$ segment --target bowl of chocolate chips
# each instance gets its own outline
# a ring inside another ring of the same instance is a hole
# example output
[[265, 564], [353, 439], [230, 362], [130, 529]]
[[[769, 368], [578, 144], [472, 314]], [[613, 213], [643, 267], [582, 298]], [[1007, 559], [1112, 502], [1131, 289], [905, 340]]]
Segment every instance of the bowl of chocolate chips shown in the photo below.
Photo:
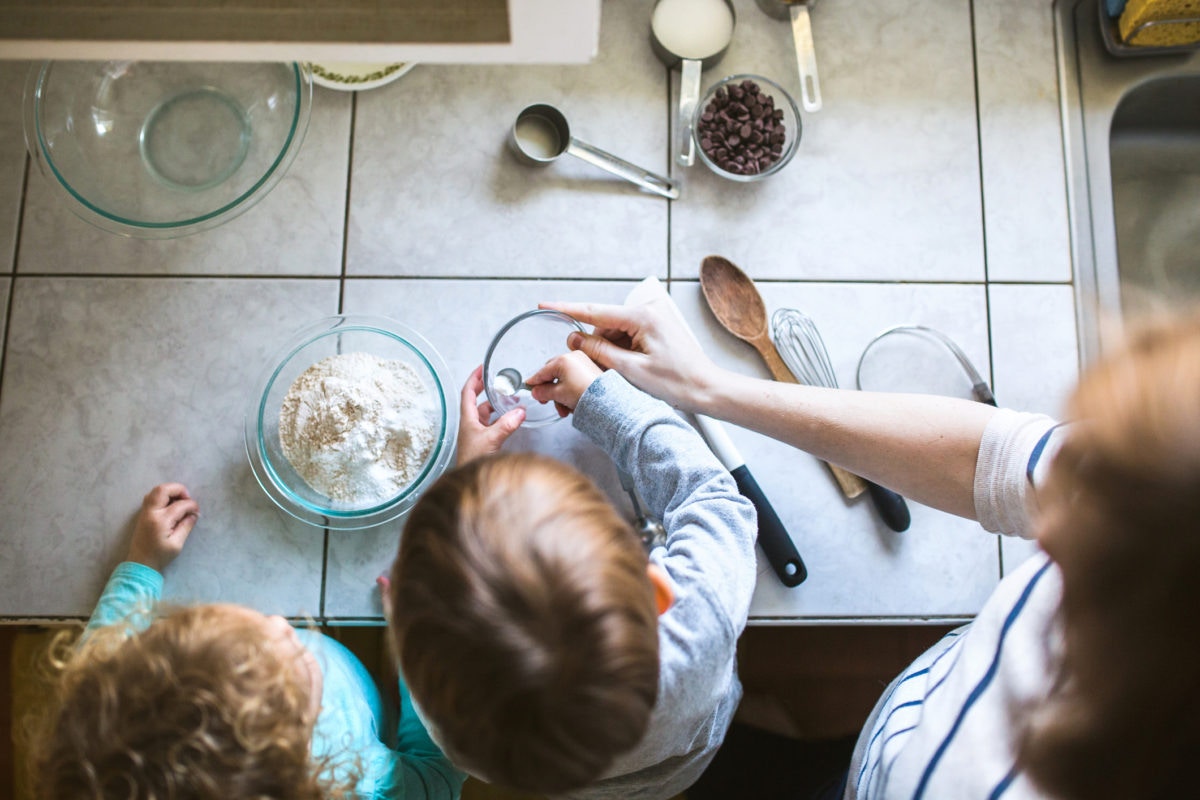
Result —
[[792, 159], [800, 140], [801, 132], [800, 116], [794, 100], [780, 85], [762, 76], [740, 74], [728, 77], [710, 87], [697, 108], [694, 128], [700, 159], [716, 174], [731, 180], [746, 182], [760, 180], [779, 171]]

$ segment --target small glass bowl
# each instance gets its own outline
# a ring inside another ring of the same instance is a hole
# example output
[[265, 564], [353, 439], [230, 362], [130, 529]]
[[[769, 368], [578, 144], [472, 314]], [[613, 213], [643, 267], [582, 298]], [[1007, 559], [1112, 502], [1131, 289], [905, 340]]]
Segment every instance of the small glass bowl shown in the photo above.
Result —
[[[417, 332], [389, 318], [363, 315], [340, 315], [319, 320], [297, 331], [269, 361], [255, 386], [244, 424], [245, 449], [255, 478], [269, 498], [285, 512], [307, 524], [330, 529], [361, 529], [390, 522], [408, 511], [425, 489], [445, 471], [454, 453], [458, 427], [458, 408], [451, 400], [449, 369], [434, 347]], [[394, 496], [383, 502], [371, 501], [357, 505], [336, 501], [309, 486], [285, 456], [280, 442], [279, 423], [282, 402], [296, 379], [312, 365], [336, 354], [364, 352], [382, 359], [401, 361], [413, 370], [432, 399], [435, 441], [417, 477]]]
[[486, 396], [498, 415], [520, 406], [525, 408], [526, 417], [522, 427], [540, 427], [560, 420], [554, 403], [538, 403], [528, 389], [514, 384], [507, 376], [509, 370], [515, 370], [522, 382], [534, 374], [551, 359], [567, 351], [566, 338], [574, 331], [583, 332], [583, 328], [574, 318], [560, 312], [546, 309], [536, 309], [517, 316], [503, 326], [490, 343], [484, 360], [483, 375]]
[[[801, 138], [802, 128], [799, 111], [794, 100], [786, 90], [776, 82], [762, 76], [750, 74], [740, 74], [727, 77], [710, 87], [696, 109], [693, 125], [697, 153], [700, 160], [717, 175], [738, 182], [752, 182], [761, 180], [780, 171], [794, 156]], [[749, 174], [734, 173], [722, 168], [706, 153], [701, 145], [702, 137], [700, 130], [701, 118], [719, 90], [727, 91], [732, 87], [740, 86], [745, 81], [752, 81], [758, 85], [761, 93], [769, 94], [774, 100], [775, 108], [782, 111], [786, 134], [780, 158], [760, 172]]]
[[48, 61], [31, 67], [24, 94], [24, 131], [27, 149], [38, 168], [77, 216], [109, 233], [140, 238], [171, 238], [210, 229], [239, 215], [263, 198], [280, 180], [301, 148], [311, 113], [312, 79], [308, 66], [296, 63], [239, 63], [96, 61]]

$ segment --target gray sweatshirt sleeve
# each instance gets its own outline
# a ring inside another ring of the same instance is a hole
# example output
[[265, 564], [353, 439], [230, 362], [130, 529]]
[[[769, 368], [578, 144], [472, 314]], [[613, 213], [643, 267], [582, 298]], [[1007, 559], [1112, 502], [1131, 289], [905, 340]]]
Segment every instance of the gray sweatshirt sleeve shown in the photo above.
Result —
[[758, 525], [753, 505], [740, 495], [730, 474], [715, 457], [698, 433], [666, 404], [634, 388], [613, 369], [594, 381], [578, 402], [573, 417], [575, 427], [608, 452], [618, 466], [630, 474], [652, 513], [661, 517], [667, 532], [666, 554], [657, 559], [680, 587], [697, 580], [716, 595], [736, 632], [745, 624], [756, 579], [754, 548]]

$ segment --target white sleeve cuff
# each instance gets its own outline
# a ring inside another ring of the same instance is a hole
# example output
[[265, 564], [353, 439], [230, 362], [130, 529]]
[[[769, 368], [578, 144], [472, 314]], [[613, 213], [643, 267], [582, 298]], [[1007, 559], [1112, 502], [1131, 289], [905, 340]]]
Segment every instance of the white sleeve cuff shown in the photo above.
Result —
[[[1033, 539], [1031, 514], [1032, 488], [1027, 474], [1031, 457], [1046, 434], [1057, 425], [1049, 416], [1000, 409], [985, 428], [980, 444], [974, 483], [974, 500], [977, 518], [985, 530]], [[1046, 453], [1046, 462], [1053, 453]]]

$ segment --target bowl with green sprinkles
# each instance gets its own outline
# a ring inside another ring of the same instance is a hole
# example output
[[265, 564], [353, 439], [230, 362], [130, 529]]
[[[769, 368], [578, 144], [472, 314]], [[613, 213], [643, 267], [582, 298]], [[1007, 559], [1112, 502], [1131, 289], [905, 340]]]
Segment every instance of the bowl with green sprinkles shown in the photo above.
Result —
[[401, 62], [386, 64], [372, 63], [326, 62], [310, 64], [313, 82], [320, 86], [341, 91], [359, 91], [380, 87], [400, 78], [417, 65], [412, 62]]

